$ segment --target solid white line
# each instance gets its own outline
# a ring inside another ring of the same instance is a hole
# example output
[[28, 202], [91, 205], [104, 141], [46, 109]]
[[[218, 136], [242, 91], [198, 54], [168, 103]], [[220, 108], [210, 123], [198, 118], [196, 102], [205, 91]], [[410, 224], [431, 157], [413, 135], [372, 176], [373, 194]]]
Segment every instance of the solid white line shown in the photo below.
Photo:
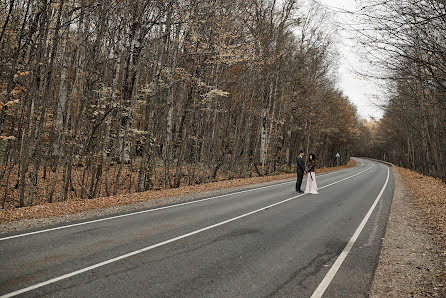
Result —
[[[61, 280], [66, 279], [71, 277], [94, 269], [141, 253], [176, 241], [182, 239], [186, 238], [191, 236], [220, 226], [237, 220], [251, 215], [276, 206], [283, 204], [287, 202], [295, 199], [306, 194], [301, 194], [287, 199], [238, 216], [215, 224], [168, 240], [131, 252], [93, 265], [55, 278], [39, 283], [35, 285], [31, 286], [0, 296], [0, 298], [12, 297], [50, 284], [54, 283]], [[361, 173], [365, 172], [374, 167], [373, 163], [372, 166], [358, 173], [319, 188], [322, 189], [346, 180], [361, 174]]]
[[344, 249], [338, 257], [317, 288], [312, 295], [311, 298], [320, 298], [328, 287], [334, 277], [353, 246], [362, 231], [368, 220], [374, 210], [382, 195], [387, 185], [389, 178], [389, 169], [387, 166], [387, 177], [385, 182], [380, 192], [364, 218], [347, 244]]
[[251, 192], [251, 191], [274, 187], [293, 182], [294, 181], [288, 181], [282, 183], [246, 190], [233, 193], [225, 194], [203, 199], [180, 203], [162, 207], [134, 212], [120, 215], [82, 222], [74, 224], [65, 225], [63, 226], [52, 228], [31, 232], [20, 234], [2, 238], [0, 238], [0, 241], [12, 239], [32, 235], [47, 232], [78, 226], [94, 223], [120, 218], [141, 214], [151, 212], [182, 206], [188, 205], [215, 199], [218, 198], [234, 195], [242, 193]]
[[[0, 241], [8, 240], [42, 233], [64, 229], [79, 226], [120, 218], [151, 212], [183, 206], [216, 199], [219, 198], [239, 194], [259, 190], [270, 188], [290, 183], [294, 183], [296, 181], [288, 181], [281, 183], [245, 190], [227, 194], [220, 195], [208, 198], [202, 199], [181, 203], [171, 205], [162, 207], [134, 212], [124, 214], [120, 215], [102, 218], [100, 219], [87, 221], [74, 224], [65, 225], [53, 228], [51, 228], [25, 233], [14, 235], [2, 238], [0, 238]], [[319, 177], [335, 173], [340, 171], [335, 171], [325, 174], [319, 175]]]

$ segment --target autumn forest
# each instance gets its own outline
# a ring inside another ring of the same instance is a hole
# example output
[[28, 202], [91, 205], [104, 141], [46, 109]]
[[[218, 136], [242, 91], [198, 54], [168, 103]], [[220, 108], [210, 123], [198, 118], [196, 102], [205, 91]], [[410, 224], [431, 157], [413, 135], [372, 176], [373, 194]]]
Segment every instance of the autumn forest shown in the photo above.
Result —
[[[314, 4], [304, 6], [297, 0], [168, 0], [139, 1], [135, 0], [3, 0], [0, 4], [0, 199], [2, 208], [31, 206], [38, 203], [101, 197], [202, 183], [225, 179], [269, 175], [295, 171], [295, 159], [300, 149], [317, 154], [318, 168], [336, 165], [336, 153], [340, 153], [340, 163], [346, 163], [352, 154], [366, 155], [391, 161], [445, 179], [444, 153], [446, 149], [445, 96], [446, 91], [445, 48], [446, 17], [434, 18], [428, 30], [436, 30], [433, 36], [423, 31], [427, 23], [413, 25], [401, 39], [413, 47], [401, 46], [401, 53], [385, 60], [392, 72], [393, 92], [382, 122], [371, 127], [360, 121], [355, 108], [337, 87], [337, 53], [333, 37], [327, 29], [327, 13]], [[433, 4], [425, 14], [446, 10], [441, 1], [426, 1]], [[366, 17], [376, 13], [369, 10], [363, 17], [364, 23], [377, 21]], [[426, 155], [417, 153], [418, 144]], [[423, 46], [414, 46], [415, 42], [424, 42]], [[367, 46], [379, 46], [371, 42]]]
[[415, 170], [420, 173], [446, 180], [446, 2], [442, 0], [414, 1], [359, 1], [364, 4], [361, 14], [357, 17], [360, 21], [356, 28], [361, 33], [361, 38], [367, 58], [376, 66], [374, 76], [383, 80], [386, 85], [386, 100], [383, 104], [384, 114], [382, 119], [361, 126], [360, 152], [365, 155], [390, 161], [403, 167]]

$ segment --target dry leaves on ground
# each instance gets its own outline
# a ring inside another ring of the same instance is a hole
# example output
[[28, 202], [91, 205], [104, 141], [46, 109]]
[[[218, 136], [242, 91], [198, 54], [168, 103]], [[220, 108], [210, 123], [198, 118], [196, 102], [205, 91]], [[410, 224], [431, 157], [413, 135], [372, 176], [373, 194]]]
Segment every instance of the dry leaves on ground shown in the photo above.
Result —
[[406, 184], [413, 194], [416, 204], [423, 212], [427, 223], [435, 235], [438, 242], [446, 250], [446, 184], [442, 180], [427, 176], [422, 175], [414, 171], [403, 168], [398, 168], [403, 177]]
[[[0, 223], [14, 221], [22, 219], [35, 219], [76, 213], [89, 210], [120, 205], [124, 205], [166, 197], [170, 197], [192, 193], [221, 189], [225, 189], [285, 179], [290, 179], [296, 176], [293, 172], [292, 174], [284, 174], [273, 176], [256, 177], [243, 179], [237, 179], [221, 181], [197, 185], [187, 186], [172, 189], [154, 190], [138, 193], [92, 199], [87, 199], [81, 200], [77, 199], [60, 202], [46, 203], [34, 206], [14, 209], [0, 210]], [[356, 162], [352, 160], [346, 165], [329, 168], [318, 169], [315, 173], [322, 173], [355, 166]]]
[[[424, 219], [429, 229], [429, 233], [433, 235], [441, 250], [441, 261], [445, 267], [446, 265], [446, 184], [442, 180], [427, 176], [422, 175], [414, 171], [403, 168], [398, 168], [415, 201], [415, 205], [420, 209]], [[443, 272], [443, 276], [439, 278], [443, 281], [439, 286], [443, 287], [446, 286], [446, 272]]]

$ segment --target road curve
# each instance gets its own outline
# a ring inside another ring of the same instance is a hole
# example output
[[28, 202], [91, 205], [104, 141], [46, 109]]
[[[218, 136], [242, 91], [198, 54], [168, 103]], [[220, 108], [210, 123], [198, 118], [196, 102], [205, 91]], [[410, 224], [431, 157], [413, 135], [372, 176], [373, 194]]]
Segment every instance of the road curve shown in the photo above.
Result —
[[18, 295], [25, 297], [49, 296], [54, 297], [122, 297], [135, 296], [158, 297], [296, 297], [366, 297], [368, 292], [377, 263], [394, 189], [393, 175], [386, 165], [358, 158], [359, 166], [318, 176], [319, 195], [299, 195], [295, 193], [293, 181], [246, 192], [237, 192], [216, 198], [100, 221], [11, 238], [12, 235], [0, 235], [0, 294], [3, 298]]

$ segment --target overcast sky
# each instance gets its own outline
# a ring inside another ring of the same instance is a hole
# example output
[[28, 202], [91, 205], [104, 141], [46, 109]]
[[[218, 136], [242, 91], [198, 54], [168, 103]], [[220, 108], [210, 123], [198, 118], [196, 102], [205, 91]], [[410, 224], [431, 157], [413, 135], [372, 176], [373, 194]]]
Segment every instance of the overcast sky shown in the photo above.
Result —
[[[357, 51], [358, 47], [355, 43], [354, 36], [351, 30], [339, 26], [339, 37], [335, 38], [338, 50], [341, 57], [339, 69], [340, 73], [339, 83], [339, 87], [349, 98], [356, 106], [359, 114], [361, 118], [368, 118], [373, 117], [378, 119], [382, 117], [383, 112], [375, 104], [378, 100], [380, 87], [371, 81], [359, 75], [355, 70], [361, 72], [367, 72], [367, 63], [359, 58]], [[332, 13], [333, 19], [341, 25], [349, 23], [349, 15], [341, 12], [342, 9], [350, 11], [357, 11], [355, 0], [309, 0], [318, 2], [324, 5]]]

